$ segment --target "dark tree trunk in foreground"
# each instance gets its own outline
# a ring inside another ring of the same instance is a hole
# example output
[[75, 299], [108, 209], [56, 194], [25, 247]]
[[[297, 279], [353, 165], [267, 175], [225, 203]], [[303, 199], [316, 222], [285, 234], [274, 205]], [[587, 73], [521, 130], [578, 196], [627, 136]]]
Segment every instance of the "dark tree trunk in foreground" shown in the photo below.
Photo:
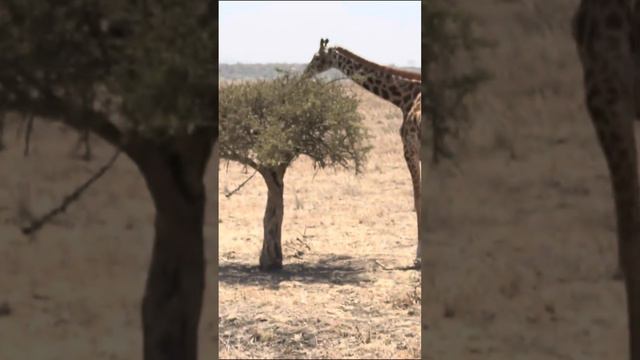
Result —
[[0, 113], [0, 151], [5, 149], [4, 139], [5, 119], [5, 115], [4, 113]]
[[281, 235], [283, 215], [283, 200], [284, 188], [283, 179], [286, 171], [286, 167], [281, 167], [274, 169], [260, 169], [259, 171], [263, 177], [268, 188], [268, 197], [263, 221], [264, 229], [263, 247], [260, 257], [260, 269], [264, 271], [277, 270], [282, 268], [282, 263], [283, 259], [281, 243]]
[[202, 304], [205, 274], [204, 243], [203, 231], [205, 203], [205, 189], [203, 181], [203, 175], [211, 150], [211, 138], [190, 136], [183, 139], [182, 144], [172, 144], [168, 146], [155, 146], [146, 144], [137, 151], [132, 152], [134, 160], [142, 172], [152, 196], [156, 210], [155, 223], [155, 236], [150, 267], [142, 307], [144, 347], [144, 360], [171, 360], [175, 359], [196, 360], [198, 351], [198, 330]]
[[[640, 187], [638, 173], [636, 142], [634, 130], [634, 121], [638, 119], [638, 84], [634, 83], [638, 70], [635, 46], [639, 40], [638, 34], [633, 32], [638, 25], [637, 20], [630, 22], [631, 14], [627, 13], [626, 2], [587, 1], [583, 0], [575, 13], [572, 23], [572, 29], [583, 71], [587, 110], [590, 116], [607, 163], [614, 200], [617, 223], [618, 253], [618, 265], [624, 278], [627, 301], [630, 356], [631, 360], [640, 360]], [[611, 22], [611, 14], [618, 16]], [[608, 16], [601, 15], [608, 10]], [[640, 12], [635, 12], [636, 18]], [[627, 43], [625, 39], [632, 39]]]
[[[219, 217], [218, 201], [219, 181], [219, 143], [217, 140], [217, 132], [214, 137], [213, 156], [213, 161], [214, 177], [213, 181], [214, 187], [213, 191], [209, 190], [213, 197], [211, 200], [214, 205], [213, 208], [213, 213], [208, 216], [215, 220], [214, 233], [213, 235], [214, 241], [213, 251], [211, 255], [213, 259], [217, 259], [212, 264], [213, 269], [212, 270], [213, 277], [212, 281], [214, 294], [213, 309], [212, 313], [217, 315], [219, 314], [218, 291], [217, 285], [219, 282], [219, 264], [217, 260], [219, 257], [219, 249], [218, 245], [219, 233], [218, 221]], [[214, 332], [213, 338], [214, 340], [214, 354], [219, 354], [219, 316], [213, 328]]]

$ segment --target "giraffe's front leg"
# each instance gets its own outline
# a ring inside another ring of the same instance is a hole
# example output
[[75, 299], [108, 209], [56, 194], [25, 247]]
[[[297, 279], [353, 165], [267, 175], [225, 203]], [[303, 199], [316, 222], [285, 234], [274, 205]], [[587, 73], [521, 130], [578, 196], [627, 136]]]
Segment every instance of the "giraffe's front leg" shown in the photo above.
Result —
[[[413, 188], [414, 208], [417, 218], [417, 238], [420, 239], [421, 221], [421, 216], [420, 189], [421, 185], [420, 178], [420, 143], [418, 135], [418, 127], [416, 123], [405, 121], [401, 129], [401, 134], [403, 142], [404, 156], [411, 176]], [[421, 242], [418, 240], [415, 265], [419, 267], [421, 255]]]

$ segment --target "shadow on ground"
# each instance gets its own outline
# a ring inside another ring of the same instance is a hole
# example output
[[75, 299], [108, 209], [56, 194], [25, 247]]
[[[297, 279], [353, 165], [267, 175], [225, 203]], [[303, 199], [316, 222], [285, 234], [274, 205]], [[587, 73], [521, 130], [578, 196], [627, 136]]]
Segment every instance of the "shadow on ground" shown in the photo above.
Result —
[[[281, 282], [294, 281], [307, 284], [319, 284], [323, 283], [339, 285], [359, 285], [373, 282], [369, 275], [373, 272], [380, 270], [382, 266], [374, 260], [360, 258], [358, 259], [341, 255], [333, 255], [320, 258], [317, 262], [293, 263], [284, 265], [284, 269], [273, 272], [261, 272], [257, 265], [237, 262], [221, 261], [219, 268], [219, 281], [226, 284], [243, 285], [251, 286], [258, 285], [277, 288]], [[397, 270], [404, 270], [404, 268], [398, 268]]]

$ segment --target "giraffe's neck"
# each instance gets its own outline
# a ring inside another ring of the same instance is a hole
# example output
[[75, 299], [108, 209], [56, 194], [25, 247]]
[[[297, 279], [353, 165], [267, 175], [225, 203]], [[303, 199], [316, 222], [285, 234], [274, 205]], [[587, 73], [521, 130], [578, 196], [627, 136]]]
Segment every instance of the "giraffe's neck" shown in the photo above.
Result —
[[386, 100], [399, 107], [404, 113], [408, 112], [412, 105], [414, 100], [421, 91], [421, 82], [419, 79], [419, 74], [409, 74], [415, 77], [410, 79], [409, 75], [403, 76], [402, 71], [392, 69], [366, 61], [341, 48], [334, 48], [332, 62], [333, 67], [339, 70], [352, 80], [370, 92], [385, 100]]

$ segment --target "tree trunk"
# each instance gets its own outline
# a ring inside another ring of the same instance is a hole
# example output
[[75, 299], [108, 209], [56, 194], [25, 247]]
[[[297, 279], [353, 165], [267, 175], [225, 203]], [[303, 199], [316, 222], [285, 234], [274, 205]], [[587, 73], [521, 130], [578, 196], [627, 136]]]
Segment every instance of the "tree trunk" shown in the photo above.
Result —
[[632, 45], [638, 41], [636, 35], [623, 38], [632, 39], [631, 43], [613, 41], [608, 31], [615, 26], [617, 31], [628, 32], [625, 36], [632, 35], [631, 31], [639, 24], [628, 24], [629, 14], [624, 14], [612, 25], [609, 17], [600, 16], [602, 11], [608, 9], [608, 2], [582, 1], [572, 20], [572, 29], [583, 71], [587, 107], [595, 129], [608, 166], [614, 198], [617, 222], [618, 252], [618, 264], [624, 277], [627, 299], [630, 356], [631, 360], [640, 360], [640, 195], [634, 122], [637, 118], [637, 104], [638, 84], [634, 84], [636, 68], [634, 61]]
[[168, 150], [163, 147], [146, 145], [136, 156], [132, 157], [142, 172], [153, 199], [156, 210], [155, 223], [155, 236], [149, 272], [142, 307], [142, 313], [145, 360], [171, 360], [175, 359], [196, 360], [198, 353], [198, 330], [203, 297], [205, 270], [203, 227], [204, 223], [205, 195], [203, 179], [204, 171], [210, 152], [198, 146], [196, 139], [191, 149]]
[[259, 171], [263, 177], [268, 188], [268, 195], [265, 213], [263, 221], [264, 231], [263, 246], [259, 262], [261, 271], [268, 271], [282, 269], [282, 265], [283, 258], [281, 244], [281, 234], [283, 215], [283, 201], [284, 187], [283, 180], [286, 169], [286, 166], [274, 169], [260, 169]]
[[216, 323], [213, 328], [214, 332], [213, 336], [214, 342], [214, 346], [213, 350], [216, 357], [219, 353], [219, 299], [218, 287], [219, 279], [219, 249], [218, 245], [219, 233], [219, 209], [218, 205], [219, 177], [219, 143], [217, 140], [217, 134], [214, 138], [213, 157], [213, 161], [214, 177], [213, 182], [214, 186], [213, 190], [208, 191], [214, 196], [211, 200], [214, 204], [213, 209], [213, 213], [209, 215], [215, 222], [213, 238], [214, 237], [215, 246], [212, 246], [213, 250], [211, 255], [213, 259], [217, 259], [212, 264], [213, 268], [211, 272], [213, 277], [210, 283], [215, 284], [213, 291], [214, 291], [213, 304], [211, 304], [213, 308], [212, 312], [216, 317]]
[[[640, 259], [640, 191], [638, 187], [637, 162], [633, 124], [630, 119], [622, 119], [625, 123], [608, 133], [602, 128], [600, 123], [595, 124], [609, 169], [614, 199], [617, 224], [618, 250], [618, 270], [624, 278], [627, 298], [629, 336], [631, 360], [640, 360], [640, 263], [637, 259]], [[604, 140], [612, 133], [619, 139], [617, 143]], [[626, 152], [624, 156], [615, 147], [625, 144]]]
[[[422, 259], [426, 257], [427, 225], [427, 211], [426, 190], [428, 185], [427, 183], [426, 168], [429, 148], [427, 144], [429, 124], [427, 121], [425, 112], [421, 110], [421, 135], [420, 139], [421, 147], [421, 155], [420, 178], [421, 182], [420, 203], [420, 212], [418, 216], [418, 258]], [[421, 261], [415, 263], [416, 267], [421, 268]], [[423, 92], [425, 86], [423, 84]], [[427, 293], [426, 290], [423, 294]]]
[[5, 149], [4, 139], [5, 119], [5, 115], [4, 113], [0, 113], [0, 151]]
[[[633, 125], [628, 118], [628, 123], [612, 131], [621, 139], [615, 144], [605, 141], [604, 131], [596, 124], [609, 169], [616, 211], [618, 243], [618, 266], [624, 278], [626, 291], [630, 339], [630, 349], [631, 359], [640, 360], [640, 261], [640, 201], [640, 191], [638, 185], [637, 165]], [[624, 142], [627, 150], [626, 156], [615, 157], [620, 154], [614, 147]]]

